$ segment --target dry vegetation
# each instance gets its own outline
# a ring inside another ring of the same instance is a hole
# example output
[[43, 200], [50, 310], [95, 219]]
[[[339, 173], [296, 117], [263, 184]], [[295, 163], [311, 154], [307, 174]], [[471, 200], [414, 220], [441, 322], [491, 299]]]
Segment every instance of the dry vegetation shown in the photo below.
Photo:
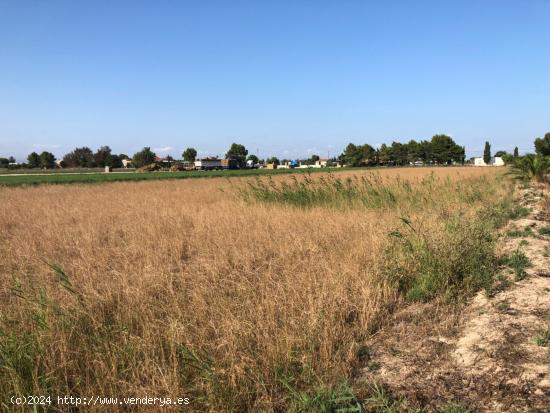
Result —
[[[437, 296], [454, 301], [480, 288], [489, 287], [494, 263], [494, 231], [511, 213], [510, 183], [491, 168], [458, 168], [422, 169], [385, 170], [377, 177], [349, 181], [356, 194], [348, 204], [338, 196], [329, 202], [334, 181], [325, 184], [294, 182], [288, 177], [276, 177], [274, 182], [250, 183], [249, 179], [148, 182], [0, 189], [0, 390], [1, 402], [8, 406], [7, 396], [17, 394], [136, 396], [190, 396], [192, 410], [231, 411], [321, 410], [351, 382], [366, 339], [381, 324], [390, 310], [404, 300], [427, 300]], [[305, 202], [287, 202], [302, 185], [326, 190], [322, 196]], [[263, 190], [291, 194], [266, 200], [253, 191]], [[366, 202], [378, 196], [364, 188], [391, 194], [389, 202]], [[347, 176], [342, 172], [339, 177], [345, 185]]]
[[421, 405], [426, 412], [439, 411], [446, 401], [460, 402], [462, 409], [448, 411], [497, 413], [510, 412], [547, 413], [550, 394], [550, 278], [550, 227], [544, 212], [548, 205], [549, 189], [540, 184], [520, 187], [515, 191], [514, 198], [519, 207], [511, 220], [501, 229], [497, 249], [501, 265], [495, 270], [495, 281], [488, 295], [483, 290], [462, 305], [453, 306], [443, 305], [437, 300], [405, 306], [394, 311], [389, 322], [368, 340], [369, 358], [364, 364], [363, 380], [381, 382], [394, 398], [390, 403], [394, 410], [405, 413], [418, 413], [417, 407]]

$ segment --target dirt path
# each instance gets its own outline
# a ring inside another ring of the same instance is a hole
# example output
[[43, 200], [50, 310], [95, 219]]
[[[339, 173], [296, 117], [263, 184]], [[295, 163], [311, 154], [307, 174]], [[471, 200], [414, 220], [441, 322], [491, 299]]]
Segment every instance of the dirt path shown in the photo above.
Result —
[[[435, 303], [413, 305], [398, 313], [389, 327], [380, 331], [370, 344], [371, 357], [363, 371], [365, 380], [375, 380], [385, 384], [394, 395], [405, 398], [414, 404], [425, 406], [428, 411], [436, 411], [447, 402], [456, 402], [477, 412], [550, 412], [550, 349], [537, 344], [536, 339], [548, 326], [547, 321], [550, 316], [550, 234], [540, 235], [539, 230], [550, 226], [541, 209], [541, 188], [520, 190], [520, 202], [531, 211], [526, 217], [510, 222], [503, 232], [500, 247], [502, 256], [514, 258], [499, 273], [496, 292], [491, 298], [484, 292], [479, 292], [465, 308], [450, 310], [446, 306]], [[531, 265], [525, 268], [522, 254], [529, 259]], [[509, 266], [517, 269], [519, 276]]]

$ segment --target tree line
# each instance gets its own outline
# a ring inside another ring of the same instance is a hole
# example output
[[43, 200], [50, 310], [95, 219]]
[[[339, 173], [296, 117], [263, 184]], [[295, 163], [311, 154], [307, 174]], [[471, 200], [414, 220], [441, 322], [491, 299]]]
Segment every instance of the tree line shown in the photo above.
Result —
[[415, 140], [411, 140], [407, 143], [393, 142], [389, 145], [383, 144], [377, 149], [368, 144], [356, 145], [352, 143], [348, 144], [343, 153], [340, 155], [339, 160], [348, 165], [353, 166], [390, 165], [399, 166], [417, 162], [421, 162], [425, 164], [434, 164], [443, 165], [457, 163], [464, 163], [465, 159], [465, 148], [455, 143], [453, 139], [446, 135], [434, 135], [431, 140], [423, 140], [419, 142]]
[[[122, 159], [129, 159], [129, 156], [125, 154], [113, 154], [109, 146], [101, 146], [95, 153], [88, 147], [78, 147], [63, 157], [59, 163], [61, 167], [84, 168], [102, 167], [109, 166], [115, 168], [122, 168]], [[26, 166], [30, 168], [48, 168], [55, 167], [57, 159], [51, 152], [45, 151], [41, 153], [33, 152], [28, 155]]]
[[[41, 153], [33, 152], [27, 156], [27, 161], [23, 166], [30, 168], [51, 168], [57, 165], [69, 168], [91, 168], [98, 167], [102, 168], [108, 166], [114, 168], [121, 168], [125, 159], [131, 160], [133, 166], [137, 168], [154, 163], [157, 159], [157, 154], [152, 151], [150, 147], [145, 147], [141, 150], [137, 152], [131, 157], [124, 153], [118, 154], [113, 153], [109, 146], [101, 146], [95, 153], [88, 147], [78, 147], [63, 156], [59, 163], [53, 153], [46, 151]], [[259, 159], [254, 155], [248, 155], [248, 151], [244, 145], [233, 143], [225, 155], [228, 158], [234, 159], [243, 167], [247, 160], [251, 159], [257, 163]], [[182, 154], [183, 161], [188, 162], [195, 162], [197, 155], [197, 149], [190, 147], [184, 150]], [[6, 167], [11, 163], [15, 163], [15, 159], [11, 157], [3, 162], [4, 158], [0, 158], [0, 166]], [[168, 155], [163, 159], [169, 162], [176, 161], [172, 157]]]
[[[460, 164], [465, 163], [465, 148], [459, 145], [449, 136], [442, 134], [432, 136], [431, 140], [411, 140], [406, 143], [394, 142], [388, 145], [383, 143], [378, 149], [368, 144], [359, 144], [349, 143], [341, 154], [331, 161], [339, 161], [349, 166], [395, 165], [400, 166], [418, 162], [437, 165]], [[126, 153], [114, 154], [109, 146], [102, 146], [94, 152], [88, 147], [78, 147], [64, 156], [59, 163], [61, 167], [78, 168], [110, 167], [115, 168], [123, 167], [123, 159], [131, 159], [134, 167], [138, 168], [155, 162], [157, 156], [149, 147], [145, 147], [130, 158]], [[288, 159], [279, 160], [276, 156], [261, 160], [255, 154], [250, 154], [244, 145], [233, 142], [225, 154], [226, 159], [234, 159], [240, 167], [244, 167], [249, 160], [254, 164], [261, 163], [286, 163]], [[55, 167], [57, 159], [52, 152], [44, 151], [40, 153], [33, 152], [28, 155], [26, 164], [21, 165], [30, 168], [48, 168]], [[543, 156], [550, 156], [550, 132], [541, 137], [534, 140], [536, 154]], [[197, 157], [197, 149], [188, 146], [181, 155], [184, 162], [194, 162]], [[520, 155], [516, 146], [512, 155], [502, 151], [498, 151], [494, 154], [503, 158], [507, 163]], [[484, 161], [489, 164], [491, 157], [491, 145], [486, 141], [483, 155]], [[15, 162], [14, 157], [0, 158], [0, 167], [7, 167]], [[314, 163], [321, 158], [317, 155], [313, 155], [304, 162]], [[170, 156], [163, 158], [169, 162], [176, 161]]]

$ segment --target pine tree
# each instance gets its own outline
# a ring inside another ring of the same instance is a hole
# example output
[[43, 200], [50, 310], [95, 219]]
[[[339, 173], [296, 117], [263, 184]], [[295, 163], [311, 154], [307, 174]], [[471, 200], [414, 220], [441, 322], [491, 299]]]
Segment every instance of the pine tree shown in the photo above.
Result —
[[514, 158], [520, 157], [519, 156], [519, 152], [518, 147], [515, 147], [513, 154]]
[[485, 146], [483, 155], [483, 159], [485, 163], [485, 164], [489, 165], [491, 160], [491, 147], [489, 143], [490, 142], [485, 142]]

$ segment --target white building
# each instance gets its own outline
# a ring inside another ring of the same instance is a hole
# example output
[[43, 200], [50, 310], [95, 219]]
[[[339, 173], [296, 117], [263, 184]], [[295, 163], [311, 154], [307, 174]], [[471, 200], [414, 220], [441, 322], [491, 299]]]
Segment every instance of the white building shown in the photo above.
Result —
[[489, 165], [487, 165], [482, 157], [478, 157], [474, 158], [474, 166], [504, 166], [505, 165], [503, 159], [500, 157], [492, 157], [490, 162]]

